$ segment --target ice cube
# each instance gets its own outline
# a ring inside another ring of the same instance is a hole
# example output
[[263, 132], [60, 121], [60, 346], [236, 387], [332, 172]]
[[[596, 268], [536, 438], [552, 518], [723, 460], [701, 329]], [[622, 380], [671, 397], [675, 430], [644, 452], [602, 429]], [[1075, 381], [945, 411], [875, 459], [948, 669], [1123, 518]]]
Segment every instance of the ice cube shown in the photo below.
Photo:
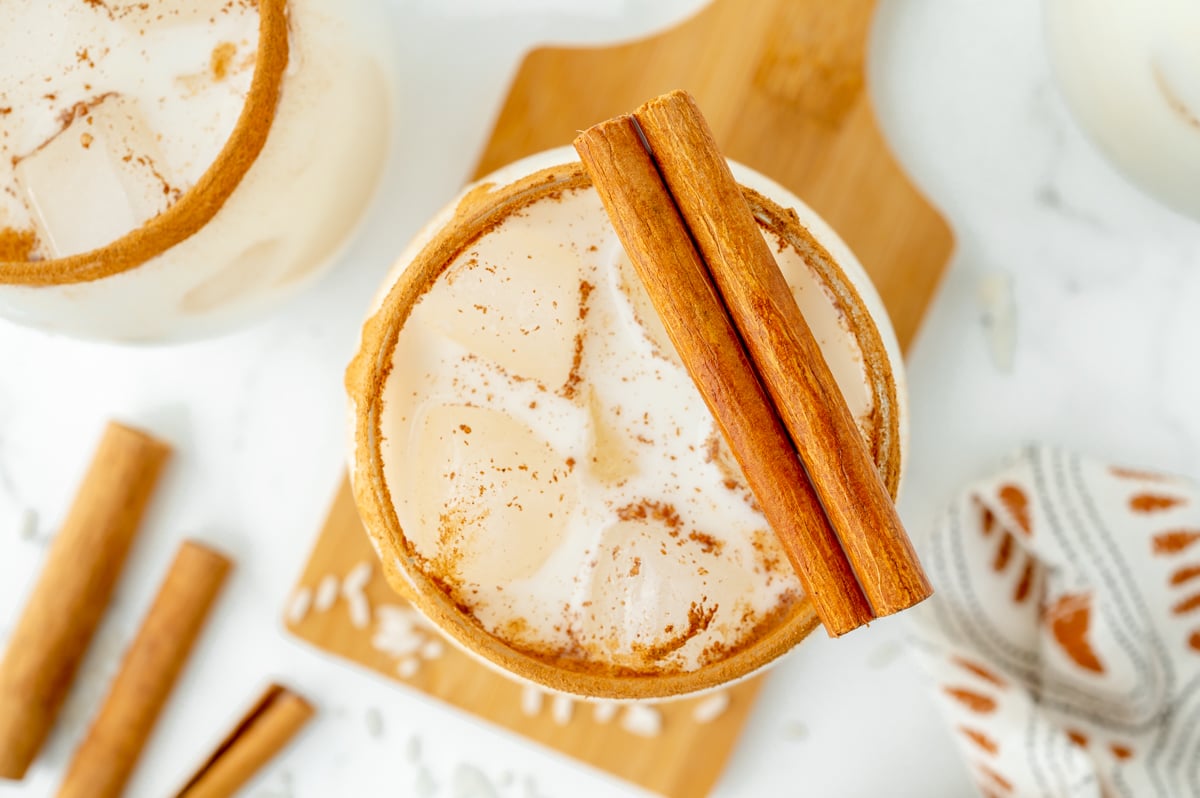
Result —
[[20, 160], [15, 169], [16, 179], [34, 213], [39, 235], [53, 257], [64, 257], [100, 247], [136, 229], [168, 207], [178, 194], [158, 155], [155, 138], [135, 100], [112, 94], [80, 109], [63, 130], [34, 152]]
[[576, 353], [576, 337], [581, 329], [581, 308], [585, 300], [579, 272], [570, 261], [578, 257], [562, 246], [561, 234], [551, 235], [530, 225], [528, 218], [513, 216], [505, 221], [500, 229], [482, 238], [451, 265], [437, 290], [428, 292], [417, 309], [425, 321], [468, 349], [498, 365], [513, 376], [536, 380], [550, 390], [560, 390], [570, 378]]
[[617, 265], [617, 281], [620, 296], [624, 298], [635, 323], [645, 337], [652, 345], [656, 353], [667, 360], [682, 366], [682, 363], [644, 284], [626, 254], [623, 250], [615, 254]]
[[594, 390], [588, 390], [588, 399], [590, 438], [589, 456], [585, 465], [595, 479], [605, 484], [618, 485], [638, 473], [638, 458], [632, 444], [632, 437], [627, 430], [622, 431], [622, 421], [615, 406], [603, 402]]
[[532, 576], [556, 550], [576, 501], [571, 466], [551, 446], [525, 425], [496, 410], [458, 405], [443, 405], [430, 409], [416, 424], [414, 449], [409, 453], [403, 490], [391, 488], [402, 504], [416, 505], [416, 524], [404, 529], [421, 553], [445, 567], [450, 578], [476, 584], [498, 585]]
[[604, 531], [588, 597], [590, 601], [578, 622], [581, 640], [586, 648], [595, 648], [616, 661], [635, 666], [658, 661], [686, 643], [690, 622], [688, 612], [695, 613], [704, 597], [701, 578], [689, 552], [677, 544], [680, 535], [687, 535], [670, 505], [641, 501], [618, 510], [618, 519]]

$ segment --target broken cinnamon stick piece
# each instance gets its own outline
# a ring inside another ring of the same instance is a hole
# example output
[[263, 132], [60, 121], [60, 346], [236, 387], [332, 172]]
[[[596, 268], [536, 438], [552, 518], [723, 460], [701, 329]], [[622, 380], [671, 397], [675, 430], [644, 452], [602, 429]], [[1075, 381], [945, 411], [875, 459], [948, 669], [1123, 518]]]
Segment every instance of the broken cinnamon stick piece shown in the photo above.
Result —
[[783, 422], [876, 616], [903, 611], [933, 593], [877, 468], [816, 341], [693, 97], [677, 90], [648, 102], [634, 114], [652, 157], [768, 393]]
[[201, 630], [232, 565], [225, 556], [199, 543], [184, 541], [150, 609], [124, 659], [102, 707], [73, 758], [58, 794], [59, 798], [116, 798], [121, 794]]
[[622, 116], [585, 130], [574, 143], [622, 242], [674, 344], [746, 476], [770, 526], [775, 531], [829, 633], [836, 637], [871, 620], [869, 605], [807, 479], [795, 451], [758, 378], [702, 262], [630, 116]]
[[244, 716], [181, 790], [176, 794], [176, 798], [226, 798], [233, 795], [257, 773], [259, 769], [279, 753], [312, 717], [314, 713], [312, 705], [301, 696], [280, 685], [272, 684], [249, 712]]

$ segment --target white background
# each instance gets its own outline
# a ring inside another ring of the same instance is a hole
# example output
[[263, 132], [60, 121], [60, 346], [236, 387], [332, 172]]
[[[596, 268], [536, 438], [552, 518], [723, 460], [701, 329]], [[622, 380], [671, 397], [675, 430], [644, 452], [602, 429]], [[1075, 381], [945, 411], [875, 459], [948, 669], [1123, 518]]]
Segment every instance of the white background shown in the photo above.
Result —
[[[129, 348], [55, 338], [0, 322], [0, 641], [7, 636], [106, 418], [117, 417], [152, 428], [177, 444], [177, 455], [57, 730], [23, 785], [0, 785], [0, 798], [51, 795], [180, 539], [198, 535], [234, 554], [239, 567], [158, 726], [130, 788], [131, 796], [168, 795], [269, 677], [280, 677], [320, 703], [320, 719], [248, 791], [259, 798], [346, 796], [611, 796], [636, 791], [300, 645], [281, 634], [277, 620], [337, 483], [343, 455], [342, 373], [369, 298], [404, 240], [466, 180], [520, 51], [537, 41], [605, 41], [653, 29], [702, 4], [700, 0], [392, 0], [398, 60], [396, 155], [365, 229], [334, 272], [259, 326], [216, 340], [166, 348]], [[960, 241], [957, 254], [911, 357], [912, 450], [902, 512], [918, 538], [957, 487], [1028, 438], [1069, 445], [1115, 460], [1200, 475], [1200, 369], [1200, 225], [1173, 215], [1136, 191], [1108, 166], [1070, 119], [1049, 72], [1036, 0], [881, 0], [872, 49], [871, 87], [884, 128], [900, 159], [951, 221]], [[836, 643], [815, 635], [775, 670], [716, 795], [957, 796], [971, 793], [970, 780], [921, 675], [904, 650], [905, 621], [893, 618]]]

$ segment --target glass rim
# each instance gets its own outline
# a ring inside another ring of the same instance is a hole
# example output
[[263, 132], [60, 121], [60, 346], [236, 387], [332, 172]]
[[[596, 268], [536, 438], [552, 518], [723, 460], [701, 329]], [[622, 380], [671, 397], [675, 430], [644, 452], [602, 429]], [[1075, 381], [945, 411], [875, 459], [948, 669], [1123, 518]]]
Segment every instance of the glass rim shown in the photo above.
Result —
[[289, 36], [286, 0], [258, 0], [259, 34], [255, 69], [239, 116], [232, 131], [216, 157], [193, 186], [163, 212], [104, 246], [69, 256], [32, 261], [0, 261], [0, 285], [51, 286], [91, 282], [135, 269], [201, 230], [211, 221], [240, 183], [261, 152], [272, 126], [289, 58]]
[[[653, 673], [622, 672], [615, 667], [602, 671], [571, 667], [574, 660], [548, 661], [544, 655], [524, 651], [489, 633], [469, 614], [459, 609], [422, 568], [399, 523], [384, 472], [382, 416], [384, 394], [399, 333], [417, 301], [465, 248], [515, 212], [553, 192], [592, 186], [579, 161], [540, 169], [500, 186], [487, 177], [463, 191], [449, 220], [439, 217], [429, 224], [439, 226], [383, 293], [381, 301], [364, 324], [360, 346], [346, 373], [346, 388], [353, 405], [354, 432], [351, 480], [358, 509], [382, 562], [384, 573], [393, 586], [457, 645], [485, 663], [515, 677], [555, 691], [592, 699], [633, 700], [679, 697], [719, 687], [754, 674], [797, 645], [820, 624], [807, 594], [787, 607], [766, 630], [721, 659], [689, 671]], [[875, 402], [874, 430], [868, 445], [893, 500], [899, 490], [903, 428], [903, 399], [898, 396], [896, 368], [879, 326], [891, 323], [872, 314], [852, 278], [791, 210], [743, 184], [743, 190], [756, 216], [797, 250], [847, 318], [851, 333], [860, 349]], [[807, 208], [793, 193], [763, 177], [762, 181], [785, 200]]]

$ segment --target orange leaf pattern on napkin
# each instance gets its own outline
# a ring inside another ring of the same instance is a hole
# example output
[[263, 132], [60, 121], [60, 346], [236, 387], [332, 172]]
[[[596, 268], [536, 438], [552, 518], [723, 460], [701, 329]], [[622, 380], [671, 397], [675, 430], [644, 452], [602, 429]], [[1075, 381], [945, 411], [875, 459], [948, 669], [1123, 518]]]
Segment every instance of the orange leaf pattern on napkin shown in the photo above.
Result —
[[1002, 473], [974, 485], [955, 501], [935, 527], [922, 554], [937, 590], [934, 598], [912, 611], [918, 652], [937, 683], [939, 699], [983, 796], [1059, 796], [1079, 798], [1200, 796], [1200, 487], [1183, 479], [1098, 463], [1065, 451], [1033, 446], [1021, 452]]

